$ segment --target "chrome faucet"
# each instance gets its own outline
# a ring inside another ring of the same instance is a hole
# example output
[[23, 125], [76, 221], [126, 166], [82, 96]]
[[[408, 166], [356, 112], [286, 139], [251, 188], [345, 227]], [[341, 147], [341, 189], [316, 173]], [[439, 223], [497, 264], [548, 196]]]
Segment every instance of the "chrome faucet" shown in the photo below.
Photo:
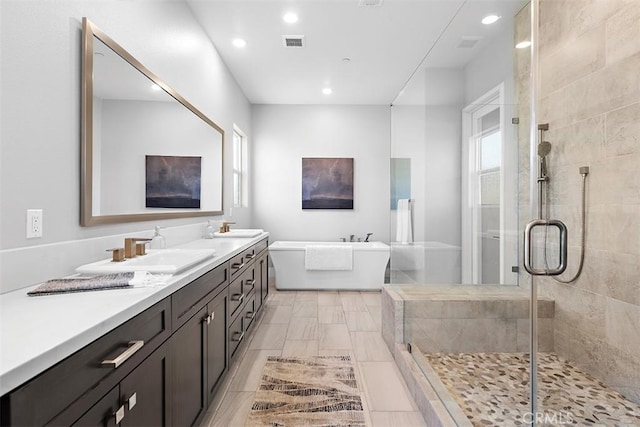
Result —
[[367, 233], [364, 242], [369, 242], [369, 237], [374, 233]]
[[356, 236], [352, 234], [351, 236], [350, 234], [350, 240], [348, 241], [353, 242], [354, 242], [354, 237]]

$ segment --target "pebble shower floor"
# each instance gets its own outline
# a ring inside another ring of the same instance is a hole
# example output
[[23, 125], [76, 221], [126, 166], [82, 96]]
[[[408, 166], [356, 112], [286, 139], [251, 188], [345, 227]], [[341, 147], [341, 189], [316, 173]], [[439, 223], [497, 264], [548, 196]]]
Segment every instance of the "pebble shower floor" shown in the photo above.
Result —
[[[425, 357], [462, 410], [474, 426], [527, 425], [531, 417], [529, 405], [529, 356], [524, 353], [424, 353]], [[553, 353], [539, 353], [539, 381], [538, 385], [539, 409], [542, 425], [614, 426], [618, 427], [640, 426], [640, 406], [626, 399], [620, 394]]]

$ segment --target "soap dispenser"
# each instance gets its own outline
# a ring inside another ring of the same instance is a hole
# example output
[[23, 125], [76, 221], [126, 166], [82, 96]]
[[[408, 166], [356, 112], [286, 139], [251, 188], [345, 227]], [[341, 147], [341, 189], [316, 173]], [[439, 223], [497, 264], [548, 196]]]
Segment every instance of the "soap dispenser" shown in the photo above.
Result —
[[150, 249], [165, 249], [166, 247], [166, 242], [165, 237], [160, 234], [160, 227], [156, 225], [154, 235], [151, 240], [149, 245]]
[[212, 220], [208, 220], [205, 230], [204, 237], [206, 239], [213, 239], [215, 236], [215, 230]]

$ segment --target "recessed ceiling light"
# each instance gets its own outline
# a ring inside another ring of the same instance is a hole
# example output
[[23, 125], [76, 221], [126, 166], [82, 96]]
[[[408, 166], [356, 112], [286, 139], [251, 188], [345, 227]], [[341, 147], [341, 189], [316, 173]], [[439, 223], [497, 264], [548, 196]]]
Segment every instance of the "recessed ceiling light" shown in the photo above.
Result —
[[290, 12], [288, 13], [287, 13], [283, 16], [283, 20], [288, 23], [294, 23], [298, 21], [298, 17], [297, 14]]
[[486, 25], [489, 25], [494, 23], [498, 21], [501, 17], [496, 15], [488, 15], [483, 18], [481, 22]]
[[163, 89], [160, 86], [154, 83], [151, 85], [151, 89], [154, 91], [160, 91]]
[[529, 41], [523, 41], [516, 44], [515, 47], [519, 49], [522, 49], [530, 47], [532, 43]]
[[329, 95], [332, 94], [332, 89], [328, 87], [326, 87], [322, 89], [322, 93], [325, 95]]
[[238, 38], [237, 38], [232, 41], [232, 42], [235, 47], [242, 48], [246, 46], [246, 41], [242, 39]]
[[344, 57], [343, 59], [342, 57], [342, 62], [346, 64], [350, 62], [352, 60], [348, 57]]

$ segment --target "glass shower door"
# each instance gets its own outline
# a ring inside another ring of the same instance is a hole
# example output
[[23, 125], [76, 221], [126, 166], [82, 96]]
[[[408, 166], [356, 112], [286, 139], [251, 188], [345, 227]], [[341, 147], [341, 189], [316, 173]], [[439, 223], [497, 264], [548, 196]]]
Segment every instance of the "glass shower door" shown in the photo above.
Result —
[[[404, 214], [391, 199], [391, 287], [403, 300], [404, 340], [410, 347], [414, 359], [453, 421], [461, 425], [524, 425], [531, 410], [529, 394], [530, 312], [530, 282], [522, 270], [522, 229], [530, 218], [529, 199], [532, 185], [529, 172], [530, 49], [515, 49], [517, 42], [530, 36], [530, 8], [522, 1], [500, 1], [499, 25], [490, 29], [479, 22], [491, 11], [495, 12], [496, 2], [480, 1], [463, 2], [448, 26], [393, 104], [391, 112], [391, 151], [392, 171], [403, 171], [392, 174], [391, 190], [397, 199], [410, 198], [411, 239], [396, 234], [397, 219]], [[541, 316], [549, 316], [549, 310], [540, 310]]]

